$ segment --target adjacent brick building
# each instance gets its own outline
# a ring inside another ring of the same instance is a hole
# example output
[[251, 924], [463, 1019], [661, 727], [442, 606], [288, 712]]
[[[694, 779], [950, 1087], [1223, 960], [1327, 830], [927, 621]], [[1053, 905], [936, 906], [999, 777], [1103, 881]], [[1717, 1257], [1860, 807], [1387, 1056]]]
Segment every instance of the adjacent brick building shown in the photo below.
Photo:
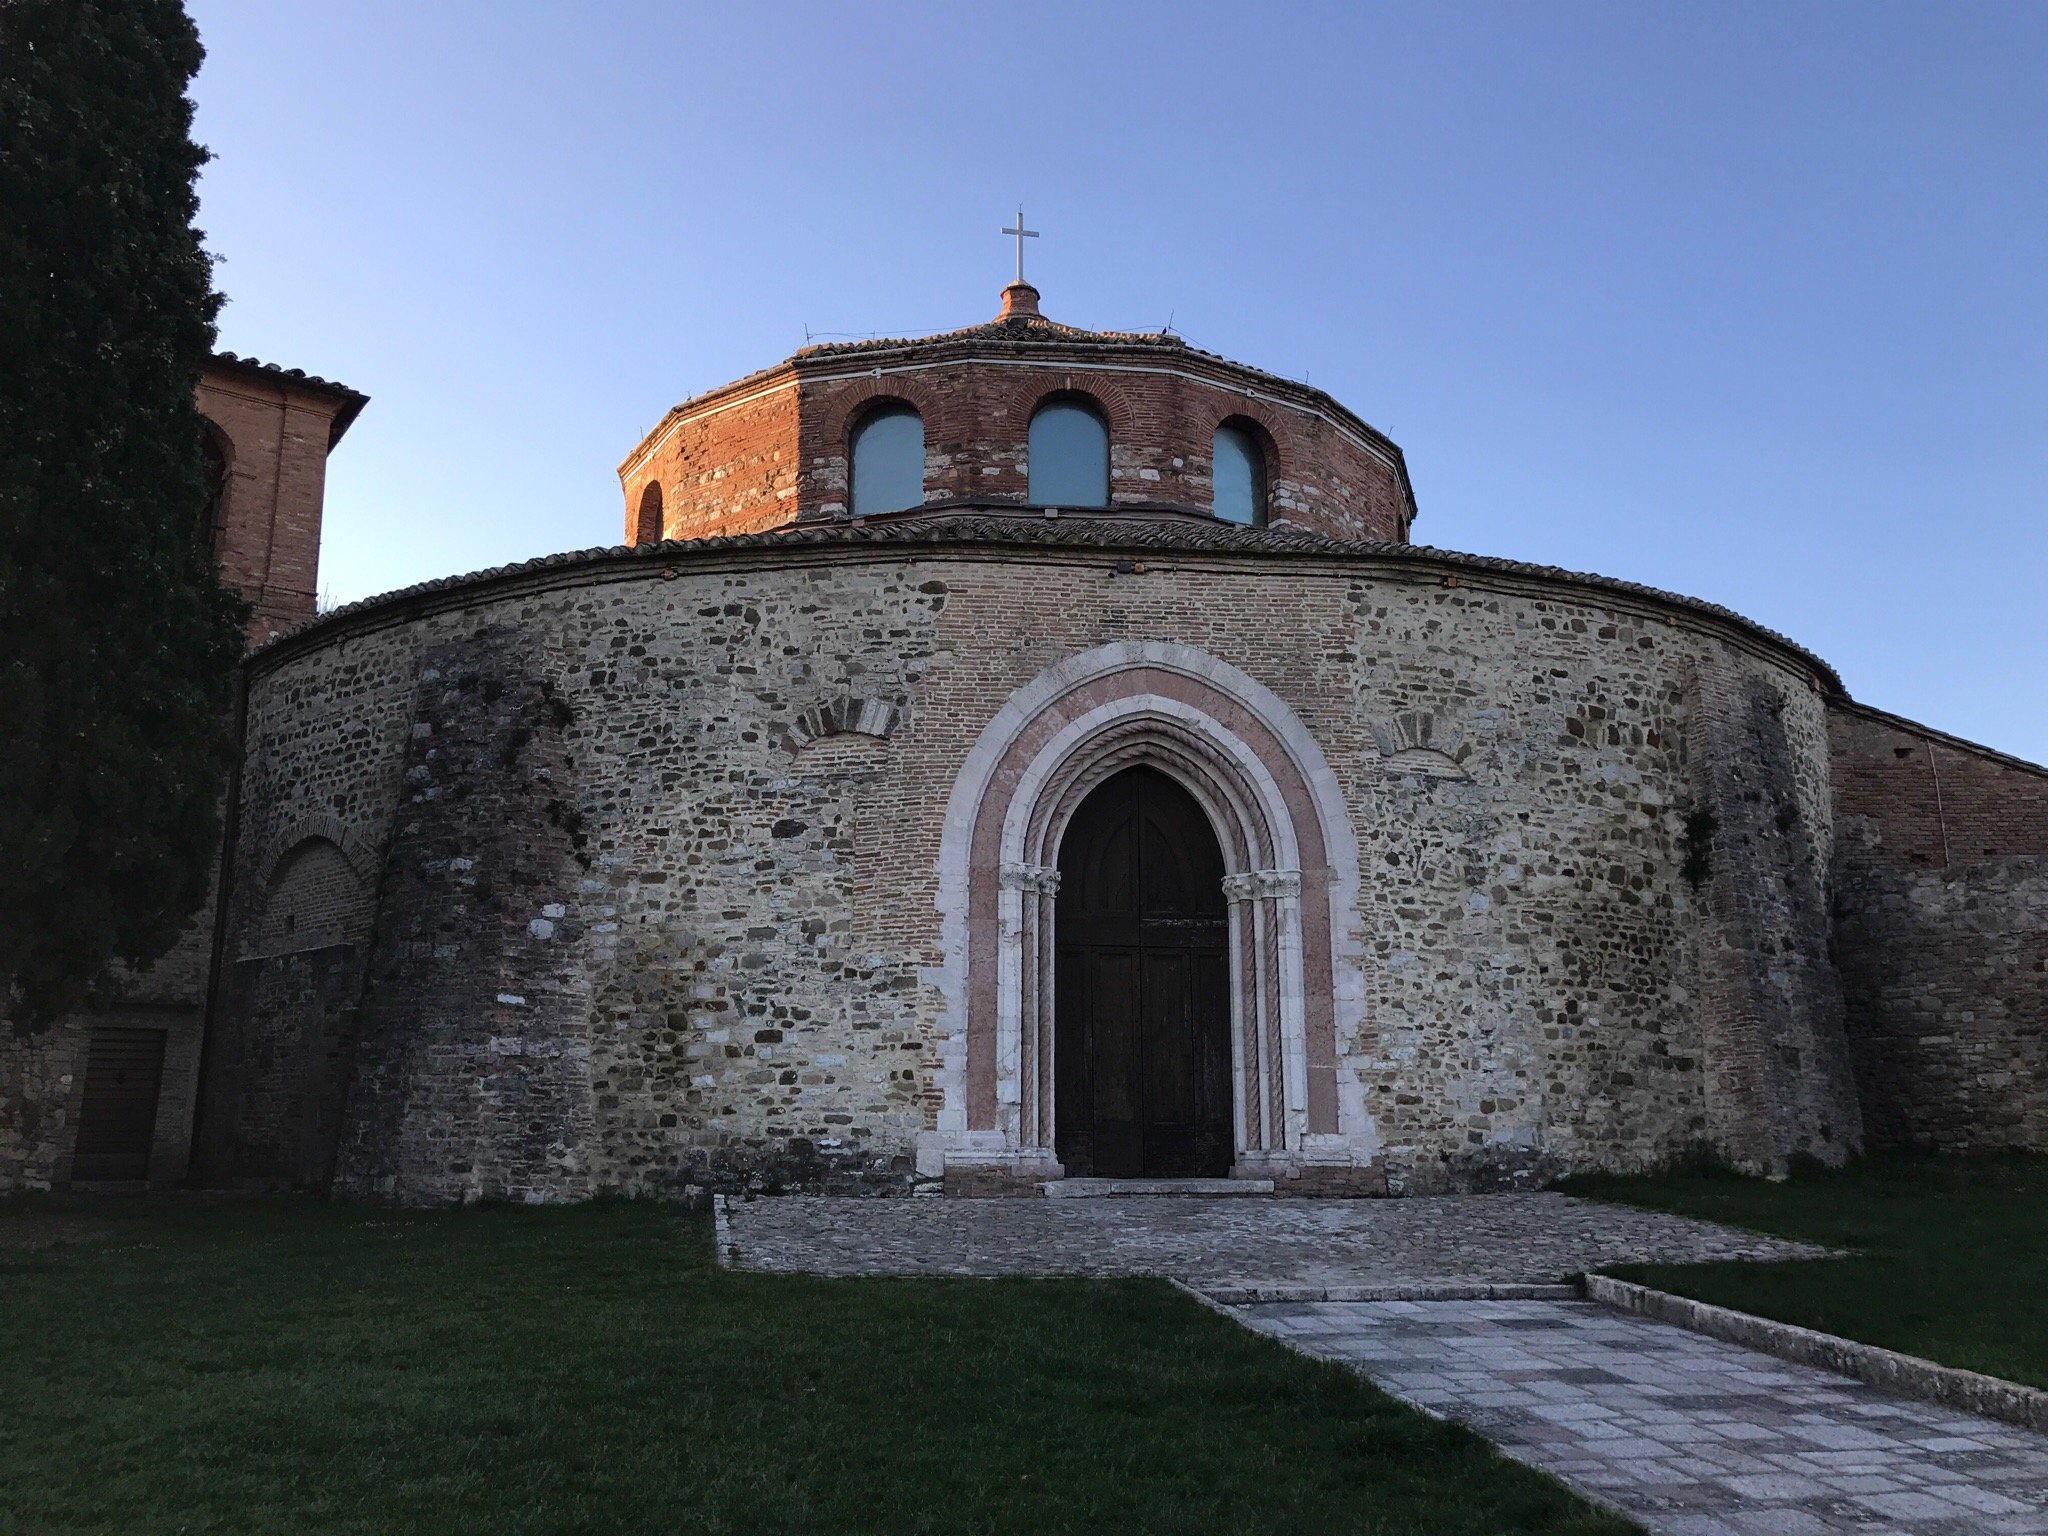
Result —
[[1837, 836], [1834, 870], [1835, 948], [1852, 1027], [1851, 1046], [1871, 1134], [1881, 1143], [1951, 1150], [2038, 1148], [2048, 1144], [2048, 770], [1864, 706], [1843, 704], [1831, 713], [1833, 791]]
[[[0, 1028], [0, 1190], [84, 1181], [176, 1183], [186, 1176], [216, 922], [210, 899], [169, 954], [142, 973], [120, 978], [118, 1003], [26, 1039]], [[204, 368], [197, 392], [213, 494], [200, 536], [211, 545], [224, 580], [249, 600], [249, 640], [257, 645], [315, 617], [326, 459], [368, 400], [345, 385], [224, 352]]]
[[214, 357], [202, 375], [197, 398], [207, 431], [206, 448], [217, 491], [208, 533], [224, 580], [251, 601], [250, 639], [259, 644], [314, 617], [318, 598], [318, 567], [327, 457], [368, 401], [366, 396], [344, 385], [225, 352]]

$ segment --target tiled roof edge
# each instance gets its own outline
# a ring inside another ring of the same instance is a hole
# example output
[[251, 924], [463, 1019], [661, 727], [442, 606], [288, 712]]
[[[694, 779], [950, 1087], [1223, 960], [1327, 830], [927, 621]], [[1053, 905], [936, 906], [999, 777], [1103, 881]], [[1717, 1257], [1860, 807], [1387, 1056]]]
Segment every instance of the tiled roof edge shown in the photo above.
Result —
[[1148, 553], [1283, 555], [1377, 560], [1562, 584], [1639, 599], [1730, 625], [1797, 659], [1815, 673], [1830, 696], [1847, 702], [1848, 695], [1832, 665], [1799, 643], [1720, 604], [1616, 578], [1514, 560], [1383, 541], [1344, 541], [1284, 525], [1264, 528], [1198, 522], [1191, 518], [1066, 513], [1056, 518], [980, 506], [935, 516], [914, 514], [874, 520], [793, 525], [767, 532], [560, 553], [458, 576], [439, 578], [339, 607], [273, 638], [250, 655], [253, 666], [298, 650], [325, 631], [357, 618], [406, 607], [428, 598], [465, 591], [485, 595], [492, 587], [548, 571], [567, 571], [638, 562], [660, 564], [738, 552], [831, 548], [876, 550], [978, 545], [1020, 548], [1090, 548]]
[[304, 369], [291, 368], [226, 351], [211, 353], [212, 363], [257, 374], [339, 399], [342, 403], [334, 418], [330, 431], [330, 450], [367, 405], [369, 397], [362, 392], [344, 384], [308, 373]]
[[1938, 741], [1954, 749], [1997, 760], [2004, 765], [2048, 778], [2048, 767], [1989, 746], [1939, 729], [1851, 698], [1845, 694], [1837, 704], [1844, 712], [1865, 717], [1924, 738]]

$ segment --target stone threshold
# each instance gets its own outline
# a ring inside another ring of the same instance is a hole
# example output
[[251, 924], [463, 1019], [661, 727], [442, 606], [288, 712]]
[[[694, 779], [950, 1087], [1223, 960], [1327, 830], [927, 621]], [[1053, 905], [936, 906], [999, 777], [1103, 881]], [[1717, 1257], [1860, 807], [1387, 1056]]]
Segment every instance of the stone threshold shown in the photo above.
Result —
[[1447, 1278], [1350, 1285], [1322, 1285], [1285, 1282], [1237, 1281], [1203, 1282], [1183, 1287], [1221, 1307], [1240, 1307], [1263, 1304], [1310, 1302], [1417, 1302], [1503, 1300], [1573, 1301], [1582, 1299], [1581, 1289], [1573, 1283], [1494, 1282]]
[[1272, 1197], [1275, 1193], [1275, 1182], [1270, 1179], [1208, 1178], [1128, 1179], [1082, 1177], [1048, 1180], [1039, 1186], [1045, 1197], [1064, 1199], [1124, 1197]]
[[1583, 1279], [1584, 1295], [1613, 1309], [1659, 1321], [1800, 1364], [1833, 1372], [1884, 1390], [2042, 1432], [2048, 1432], [2048, 1392], [1997, 1378], [1691, 1299], [1602, 1275], [1590, 1274]]

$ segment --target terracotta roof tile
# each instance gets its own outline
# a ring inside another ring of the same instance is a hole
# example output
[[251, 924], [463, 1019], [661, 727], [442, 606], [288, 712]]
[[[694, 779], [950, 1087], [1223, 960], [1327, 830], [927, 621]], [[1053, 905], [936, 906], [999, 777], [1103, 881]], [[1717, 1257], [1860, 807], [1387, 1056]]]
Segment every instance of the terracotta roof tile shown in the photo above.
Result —
[[286, 367], [225, 351], [212, 354], [211, 363], [288, 382], [311, 391], [337, 398], [341, 403], [330, 428], [330, 448], [338, 441], [369, 401], [369, 396], [346, 385], [311, 374], [302, 369]]
[[492, 587], [544, 572], [643, 562], [665, 564], [741, 551], [799, 550], [826, 547], [889, 549], [983, 545], [1019, 548], [1087, 548], [1139, 554], [1204, 553], [1381, 562], [1438, 570], [1445, 576], [1494, 574], [1635, 598], [1727, 624], [1795, 657], [1812, 669], [1831, 696], [1848, 697], [1832, 666], [1793, 640], [1718, 604], [1615, 578], [1500, 558], [1383, 541], [1347, 541], [1289, 526], [1253, 527], [1219, 522], [1205, 514], [1153, 509], [1047, 514], [1007, 503], [964, 502], [870, 519], [801, 524], [761, 533], [562, 553], [461, 576], [441, 578], [341, 607], [274, 638], [254, 654], [259, 659], [295, 651], [327, 629], [443, 594], [473, 592], [481, 599]]

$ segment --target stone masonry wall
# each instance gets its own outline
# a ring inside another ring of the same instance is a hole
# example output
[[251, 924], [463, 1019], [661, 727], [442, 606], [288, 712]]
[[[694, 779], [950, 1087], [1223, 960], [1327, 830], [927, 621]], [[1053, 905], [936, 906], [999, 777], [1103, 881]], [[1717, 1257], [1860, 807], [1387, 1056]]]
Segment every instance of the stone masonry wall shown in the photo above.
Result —
[[1861, 1147], [1863, 1126], [1844, 1033], [1840, 985], [1829, 956], [1825, 882], [1832, 832], [1823, 797], [1825, 735], [1812, 711], [1789, 711], [1786, 693], [1766, 678], [1705, 664], [1694, 678], [1693, 736], [1702, 783], [1687, 830], [1703, 909], [1714, 920], [1698, 925], [1701, 1011], [1707, 1068], [1708, 1145], [1746, 1172], [1784, 1172], [1790, 1157], [1803, 1154], [1834, 1163]]
[[[902, 788], [914, 798], [941, 797], [988, 705], [1062, 657], [1108, 640], [1165, 636], [1223, 657], [1281, 695], [1317, 739], [1339, 780], [1359, 849], [1366, 1025], [1338, 1043], [1340, 1101], [1374, 1122], [1392, 1187], [1407, 1192], [1481, 1186], [1587, 1167], [1648, 1167], [1716, 1138], [1703, 1087], [1713, 1064], [1701, 1033], [1694, 931], [1713, 916], [1682, 877], [1684, 812], [1704, 790], [1687, 745], [1691, 710], [1685, 683], [1703, 663], [1784, 688], [1805, 759], [1797, 783], [1806, 825], [1825, 827], [1826, 769], [1820, 699], [1803, 679], [1674, 625], [1556, 595], [1387, 573], [1368, 579], [1292, 574], [1259, 581], [1226, 566], [1181, 561], [1122, 576], [1108, 560], [1032, 573], [970, 567], [949, 577], [945, 668], [914, 713]], [[936, 856], [936, 827], [929, 844], [905, 838], [890, 855], [889, 886], [903, 890]], [[976, 645], [977, 634], [1012, 637], [1000, 646]]]
[[417, 677], [402, 793], [379, 880], [379, 910], [359, 1012], [335, 1183], [336, 1190], [424, 1205], [471, 1198], [556, 1199], [589, 1194], [593, 1146], [590, 1047], [593, 936], [571, 904], [591, 866], [568, 731], [575, 712], [536, 665], [537, 635], [496, 625], [427, 651]]
[[68, 1175], [89, 1032], [74, 1020], [51, 1031], [31, 1037], [14, 1035], [9, 1024], [0, 1020], [0, 1193], [48, 1188]]
[[158, 1004], [116, 998], [95, 1012], [62, 1019], [47, 1031], [31, 1036], [16, 1036], [7, 1021], [0, 1019], [0, 1193], [61, 1187], [69, 1184], [93, 1029], [97, 1026], [162, 1030], [166, 1037], [158, 1110], [151, 1145], [148, 1180], [152, 1187], [176, 1186], [186, 1176], [200, 1052], [201, 1016], [197, 1003]]
[[1830, 713], [1837, 843], [1834, 870], [1834, 947], [1842, 977], [1854, 1060], [1873, 1142], [1954, 1150], [2048, 1147], [2048, 772], [1889, 716], [1851, 706]]
[[0, 1194], [13, 1189], [45, 1189], [69, 1183], [93, 1029], [98, 1026], [163, 1029], [166, 1034], [164, 1066], [148, 1177], [153, 1185], [173, 1185], [185, 1177], [199, 1070], [203, 1010], [212, 945], [214, 898], [212, 888], [167, 955], [138, 972], [117, 967], [105, 986], [105, 1000], [88, 1011], [56, 1021], [46, 1032], [16, 1035], [9, 1020], [0, 1015]]
[[[1722, 678], [1743, 730], [1745, 701], [1769, 700], [1770, 808], [1721, 818], [1780, 837], [1753, 865], [1789, 912], [1820, 888], [1828, 829], [1824, 705], [1801, 664], [1649, 602], [1506, 576], [1444, 578], [1425, 562], [1190, 554], [1134, 564], [1109, 552], [936, 545], [916, 551], [810, 548], [698, 552], [595, 563], [418, 612], [356, 615], [260, 664], [252, 686], [244, 845], [231, 924], [259, 921], [244, 892], [311, 817], [382, 865], [380, 907], [339, 1186], [424, 1202], [487, 1193], [551, 1199], [717, 1185], [904, 1188], [944, 1102], [935, 869], [947, 796], [974, 739], [1010, 692], [1066, 656], [1113, 640], [1166, 637], [1227, 659], [1279, 694], [1324, 748], [1358, 839], [1365, 1020], [1338, 1040], [1339, 1108], [1347, 1126], [1368, 1125], [1396, 1190], [1471, 1187], [1589, 1167], [1646, 1168], [1703, 1143], [1765, 1162], [1804, 1146], [1783, 1105], [1835, 1101], [1825, 1027], [1795, 1042], [1782, 1022], [1807, 997], [1825, 1014], [1826, 956], [1811, 953], [1812, 924], [1727, 912], [1685, 877], [1687, 813], [1729, 788], [1699, 760], [1724, 748], [1701, 717], [1698, 677]], [[1705, 928], [1771, 1047], [1741, 1075], [1726, 1059], [1731, 1031], [1706, 1025]], [[1713, 1098], [1722, 1078], [1770, 1100], [1761, 1143]], [[1830, 1147], [1854, 1143], [1844, 1114]]]

